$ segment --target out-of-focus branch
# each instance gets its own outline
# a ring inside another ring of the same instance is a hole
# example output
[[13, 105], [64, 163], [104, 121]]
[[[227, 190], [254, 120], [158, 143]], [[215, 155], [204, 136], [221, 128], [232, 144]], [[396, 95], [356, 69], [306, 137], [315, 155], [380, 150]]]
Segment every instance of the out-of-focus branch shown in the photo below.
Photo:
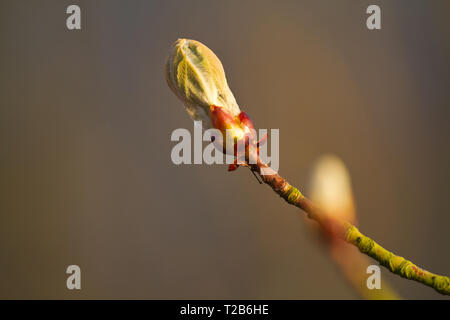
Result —
[[[348, 222], [335, 219], [329, 216], [307, 198], [296, 188], [291, 185], [281, 176], [267, 165], [258, 160], [256, 164], [250, 164], [250, 169], [260, 174], [264, 183], [268, 185], [282, 198], [288, 203], [301, 209], [307, 213], [308, 217], [318, 222], [321, 227], [324, 231], [342, 239], [358, 248], [363, 253], [371, 257], [376, 260], [390, 271], [404, 278], [416, 281], [433, 288], [441, 294], [450, 295], [450, 279], [445, 276], [434, 274], [417, 266], [410, 261], [387, 250], [368, 237], [362, 234], [355, 226]], [[265, 175], [261, 174], [263, 169]]]
[[[331, 154], [324, 154], [317, 159], [314, 164], [309, 183], [310, 199], [325, 212], [333, 218], [345, 220], [357, 226], [357, 211], [352, 186], [350, 174], [345, 164], [338, 156]], [[360, 254], [357, 248], [327, 233], [321, 228], [314, 225], [312, 220], [306, 222], [311, 226], [311, 231], [315, 231], [315, 235], [319, 237], [324, 248], [330, 255], [333, 261], [350, 285], [361, 297], [371, 300], [397, 300], [401, 298], [384, 278], [377, 279], [379, 287], [372, 287], [374, 282], [371, 281], [372, 286], [369, 286], [368, 268], [371, 263], [368, 256]]]
[[328, 239], [325, 240], [331, 256], [333, 260], [345, 277], [348, 282], [361, 297], [371, 300], [397, 300], [402, 299], [384, 279], [380, 279], [380, 289], [369, 289], [367, 285], [367, 278], [366, 267], [370, 264], [369, 260], [370, 258], [364, 255], [361, 255], [355, 247], [337, 239]]

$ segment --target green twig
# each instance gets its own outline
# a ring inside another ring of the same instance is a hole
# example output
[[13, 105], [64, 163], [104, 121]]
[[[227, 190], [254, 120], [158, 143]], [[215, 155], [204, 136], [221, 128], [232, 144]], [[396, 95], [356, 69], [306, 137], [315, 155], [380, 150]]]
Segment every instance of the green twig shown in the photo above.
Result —
[[[282, 198], [290, 204], [295, 206], [301, 209], [307, 213], [308, 217], [318, 222], [324, 230], [356, 246], [360, 251], [376, 260], [390, 271], [404, 278], [417, 281], [433, 288], [441, 294], [450, 295], [450, 279], [445, 276], [434, 274], [417, 266], [410, 261], [389, 251], [382, 247], [370, 238], [364, 235], [354, 226], [351, 223], [334, 219], [328, 215], [315, 205], [296, 188], [291, 185], [283, 178], [279, 174], [272, 170], [270, 174], [261, 175], [263, 182], [269, 185]], [[259, 161], [257, 164], [250, 165], [251, 170], [260, 174], [262, 169], [267, 170], [271, 170], [266, 164]]]

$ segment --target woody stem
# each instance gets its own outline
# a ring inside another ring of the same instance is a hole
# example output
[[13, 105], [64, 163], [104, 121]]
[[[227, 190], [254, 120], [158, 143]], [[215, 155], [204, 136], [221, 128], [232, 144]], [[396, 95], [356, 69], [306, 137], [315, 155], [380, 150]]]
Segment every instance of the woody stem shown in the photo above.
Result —
[[434, 274], [417, 266], [410, 261], [387, 250], [368, 237], [362, 234], [355, 226], [348, 222], [335, 219], [328, 215], [311, 201], [307, 198], [296, 188], [289, 184], [286, 180], [258, 159], [257, 164], [249, 164], [251, 170], [258, 173], [262, 178], [263, 182], [270, 186], [276, 193], [288, 203], [297, 207], [306, 212], [309, 218], [315, 220], [327, 232], [357, 247], [363, 253], [373, 258], [390, 271], [404, 278], [416, 281], [433, 288], [438, 292], [445, 295], [450, 295], [450, 278], [445, 276]]

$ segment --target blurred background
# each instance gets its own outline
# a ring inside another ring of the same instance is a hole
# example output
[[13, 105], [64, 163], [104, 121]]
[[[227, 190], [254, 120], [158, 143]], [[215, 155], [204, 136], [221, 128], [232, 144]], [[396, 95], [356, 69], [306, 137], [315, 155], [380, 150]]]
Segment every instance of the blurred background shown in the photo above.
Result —
[[[240, 169], [229, 174], [225, 165], [174, 165], [170, 160], [172, 130], [179, 128], [193, 129], [193, 124], [179, 101], [166, 85], [162, 67], [171, 44], [179, 37], [197, 39], [210, 47], [222, 59], [230, 86], [241, 108], [249, 114], [257, 128], [280, 128], [280, 174], [309, 195], [310, 175], [316, 160], [324, 153], [334, 153], [345, 163], [351, 178], [360, 230], [389, 249], [436, 273], [449, 275], [450, 177], [449, 121], [450, 47], [450, 1], [331, 1], [60, 1], [1, 1], [0, 112], [1, 147], [0, 168], [0, 298], [40, 298], [251, 299], [349, 299], [360, 298], [348, 284], [320, 242], [313, 235], [303, 213], [285, 203], [266, 186], [258, 184], [248, 170]], [[381, 268], [381, 276], [404, 298], [425, 299], [444, 298], [432, 289], [396, 276]], [[371, 31], [366, 28], [366, 9], [371, 3], [381, 6], [382, 30]], [[82, 30], [69, 32], [66, 27], [66, 7], [71, 4], [80, 5]], [[66, 267], [72, 264], [81, 266], [81, 290], [66, 289]]]

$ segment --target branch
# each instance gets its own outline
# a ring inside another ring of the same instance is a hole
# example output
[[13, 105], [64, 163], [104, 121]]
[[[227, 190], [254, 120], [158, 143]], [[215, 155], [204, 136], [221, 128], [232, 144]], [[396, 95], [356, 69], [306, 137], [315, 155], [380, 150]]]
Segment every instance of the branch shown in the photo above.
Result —
[[[376, 260], [390, 271], [404, 278], [416, 281], [433, 288], [438, 292], [445, 295], [450, 295], [450, 280], [448, 277], [434, 274], [417, 266], [410, 261], [387, 250], [368, 237], [364, 235], [354, 226], [348, 222], [335, 219], [328, 215], [321, 209], [315, 205], [296, 188], [291, 185], [276, 172], [267, 165], [258, 160], [257, 164], [253, 164], [249, 165], [251, 170], [261, 175], [263, 182], [270, 186], [276, 193], [288, 203], [297, 207], [306, 212], [309, 218], [314, 220], [328, 233], [356, 246], [360, 251]], [[263, 168], [265, 175], [260, 174]], [[270, 170], [269, 174], [267, 174], [267, 170]]]
[[[258, 159], [252, 164], [245, 163], [252, 171], [261, 174], [263, 181], [267, 184], [287, 202], [298, 207], [306, 212], [310, 218], [318, 222], [325, 232], [329, 232], [333, 238], [340, 238], [358, 247], [360, 251], [375, 259], [392, 272], [405, 278], [415, 280], [431, 287], [443, 294], [450, 295], [450, 278], [433, 274], [416, 266], [409, 261], [386, 250], [369, 238], [361, 234], [353, 224], [333, 219], [316, 206], [308, 199], [303, 196], [299, 190], [292, 186], [264, 163], [260, 162], [258, 155], [259, 143], [248, 139], [247, 133], [255, 128], [247, 115], [241, 111], [227, 83], [223, 66], [215, 54], [207, 47], [198, 41], [187, 39], [178, 39], [173, 45], [169, 56], [166, 62], [165, 74], [167, 83], [172, 90], [182, 101], [187, 111], [194, 120], [203, 120], [208, 126], [219, 130], [223, 137], [228, 137], [225, 131], [230, 131], [232, 140], [245, 142], [245, 159]], [[236, 163], [229, 168], [233, 170], [243, 164]], [[268, 174], [262, 175], [262, 169], [271, 170]], [[226, 151], [225, 141], [221, 142], [224, 152]], [[254, 138], [252, 132], [249, 138]]]

